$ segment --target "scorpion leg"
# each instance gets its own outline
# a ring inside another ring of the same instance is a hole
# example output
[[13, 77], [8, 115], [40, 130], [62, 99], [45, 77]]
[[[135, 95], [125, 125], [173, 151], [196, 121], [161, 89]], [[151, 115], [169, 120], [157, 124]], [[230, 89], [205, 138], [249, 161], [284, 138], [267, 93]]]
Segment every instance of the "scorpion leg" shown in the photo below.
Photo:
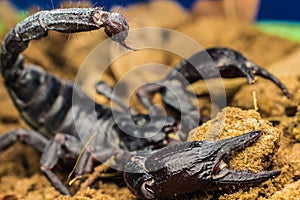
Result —
[[103, 95], [109, 99], [114, 102], [121, 107], [124, 111], [129, 110], [131, 109], [124, 103], [120, 97], [114, 94], [113, 93], [112, 89], [107, 83], [103, 81], [99, 81], [96, 85], [96, 92], [99, 94]]
[[117, 154], [115, 149], [111, 148], [107, 149], [104, 149], [98, 152], [92, 152], [89, 150], [85, 150], [82, 155], [75, 170], [75, 176], [79, 176], [82, 175], [86, 173], [91, 173], [93, 169], [94, 163], [103, 163], [108, 159], [113, 156]]
[[[133, 120], [137, 123], [139, 123], [139, 121], [141, 121], [145, 120], [143, 115], [139, 114], [138, 111], [133, 108], [126, 105], [120, 97], [115, 94], [113, 94], [112, 88], [104, 81], [98, 81], [96, 85], [96, 92], [106, 97], [110, 100], [114, 102], [118, 105], [124, 110], [122, 111], [129, 111], [129, 113]], [[123, 124], [122, 122], [121, 124]]]
[[31, 146], [40, 152], [42, 152], [49, 141], [43, 136], [39, 133], [38, 132], [26, 129], [17, 129], [5, 133], [1, 135], [0, 136], [0, 151], [3, 151], [9, 147], [18, 140], [19, 140]]
[[[115, 119], [115, 120], [119, 127], [123, 128], [123, 130], [128, 130], [129, 132], [128, 128], [123, 127], [132, 125], [131, 129], [136, 129], [135, 125], [138, 126], [143, 126], [149, 123], [150, 123], [151, 119], [149, 115], [146, 115], [138, 113], [138, 111], [133, 108], [126, 105], [125, 104], [120, 97], [114, 94], [113, 94], [112, 90], [109, 85], [105, 82], [103, 81], [99, 81], [96, 86], [96, 92], [107, 97], [108, 98], [112, 101], [116, 103], [125, 111], [129, 111], [130, 116], [131, 118], [128, 117], [128, 115], [118, 115]], [[175, 122], [173, 118], [169, 117], [165, 118], [167, 119], [163, 118], [164, 122], [164, 128], [163, 132], [166, 134], [173, 131], [175, 127]], [[161, 121], [161, 120], [158, 116], [154, 116], [152, 119], [158, 123], [153, 126], [159, 125]], [[131, 120], [130, 119], [136, 123], [132, 124]], [[140, 137], [142, 134], [138, 135], [136, 137]], [[156, 115], [159, 112], [155, 112]], [[187, 101], [189, 100], [188, 98]]]
[[178, 132], [177, 131], [177, 135], [181, 141], [186, 141], [188, 134], [189, 131], [197, 127], [201, 123], [200, 114], [197, 108], [192, 102], [188, 95], [187, 94], [185, 89], [179, 84], [177, 80], [171, 80], [165, 82], [165, 88], [161, 90], [162, 98], [164, 103], [172, 108], [176, 112], [175, 116], [180, 122], [180, 128]]
[[[161, 91], [164, 87], [162, 84], [156, 83], [151, 83], [144, 85], [137, 91], [136, 95], [139, 100], [143, 105], [145, 108], [150, 109], [154, 104], [152, 100], [152, 96], [156, 93]], [[155, 109], [153, 110], [154, 114], [158, 112], [160, 112]]]
[[59, 134], [55, 138], [55, 139], [49, 142], [46, 138], [39, 133], [38, 132], [26, 129], [18, 129], [16, 130], [10, 131], [0, 136], [0, 151], [4, 150], [11, 146], [12, 144], [18, 140], [20, 140], [25, 143], [33, 147], [40, 152], [43, 152], [41, 162], [42, 163], [41, 168], [42, 171], [50, 181], [54, 187], [64, 194], [70, 195], [68, 190], [62, 183], [59, 179], [51, 170], [57, 163], [59, 158], [62, 156], [62, 152], [61, 145], [58, 145], [58, 138], [63, 136]]
[[185, 141], [187, 137], [187, 133], [191, 130], [196, 127], [201, 123], [200, 114], [196, 106], [192, 102], [187, 93], [178, 80], [174, 79], [172, 80], [164, 80], [159, 84], [155, 83], [151, 83], [143, 86], [139, 89], [136, 95], [141, 103], [147, 108], [153, 108], [154, 114], [159, 114], [159, 111], [154, 104], [151, 97], [157, 92], [160, 92], [162, 99], [164, 103], [175, 111], [175, 115], [180, 122], [180, 129], [177, 134], [181, 141]]
[[72, 157], [75, 159], [79, 154], [82, 148], [82, 145], [80, 141], [75, 137], [70, 135], [62, 134], [59, 133], [51, 140], [45, 148], [42, 155], [40, 163], [41, 163], [41, 170], [52, 184], [55, 188], [63, 194], [67, 195], [71, 195], [71, 194], [67, 188], [57, 176], [52, 171], [52, 170], [56, 165], [58, 163], [59, 159], [67, 157]]

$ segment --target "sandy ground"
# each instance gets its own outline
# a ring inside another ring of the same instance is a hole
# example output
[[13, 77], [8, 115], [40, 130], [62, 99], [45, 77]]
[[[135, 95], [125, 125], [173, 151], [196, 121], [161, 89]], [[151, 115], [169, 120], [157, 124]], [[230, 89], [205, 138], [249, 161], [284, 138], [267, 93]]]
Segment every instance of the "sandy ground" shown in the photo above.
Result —
[[[248, 22], [242, 23], [214, 16], [201, 17], [193, 13], [188, 12], [176, 4], [171, 2], [154, 1], [148, 4], [133, 5], [127, 8], [118, 8], [129, 20], [131, 29], [147, 26], [155, 26], [168, 28], [179, 31], [189, 36], [206, 48], [213, 46], [224, 46], [236, 49], [260, 65], [272, 70], [286, 84], [292, 95], [291, 100], [284, 97], [279, 89], [269, 82], [258, 78], [256, 84], [248, 86], [243, 78], [226, 84], [228, 105], [239, 108], [227, 108], [218, 114], [216, 118], [193, 131], [190, 137], [191, 140], [211, 139], [216, 140], [241, 134], [254, 129], [261, 129], [264, 134], [258, 142], [241, 153], [234, 155], [229, 164], [232, 168], [241, 169], [247, 168], [255, 172], [274, 169], [281, 169], [281, 175], [274, 179], [269, 180], [259, 185], [228, 192], [222, 191], [217, 195], [219, 199], [298, 199], [297, 194], [300, 190], [300, 147], [299, 143], [300, 137], [300, 115], [297, 111], [300, 97], [299, 73], [295, 67], [300, 64], [299, 53], [299, 45], [277, 37], [263, 34]], [[100, 180], [93, 185], [94, 189], [89, 188], [79, 191], [72, 198], [60, 195], [49, 183], [39, 170], [39, 163], [40, 155], [30, 147], [18, 142], [0, 154], [0, 200], [29, 199], [136, 199], [123, 184]], [[24, 53], [26, 61], [37, 64], [60, 77], [74, 80], [79, 67], [90, 52], [97, 44], [106, 38], [102, 30], [91, 33], [84, 33], [72, 35], [50, 33], [48, 37], [40, 41], [34, 41]], [[103, 78], [111, 85], [135, 66], [145, 63], [156, 62], [170, 66], [174, 66], [181, 59], [173, 54], [155, 50], [141, 50], [124, 56], [112, 63]], [[2, 78], [0, 84], [0, 132], [4, 133], [9, 130], [21, 127], [28, 127], [21, 119], [5, 89]], [[211, 110], [210, 98], [204, 95], [199, 100], [202, 116], [210, 116]], [[11, 7], [3, 4], [10, 17], [7, 21], [7, 32], [18, 19], [11, 14], [15, 12]], [[54, 171], [66, 182], [66, 176], [71, 170], [59, 165]], [[208, 199], [213, 197], [212, 193], [203, 194], [200, 192], [181, 198]], [[255, 91], [258, 104], [258, 113], [254, 110], [252, 92]], [[285, 59], [293, 55], [293, 65], [295, 70], [289, 70], [290, 66]], [[83, 86], [87, 93], [93, 93], [89, 89], [88, 82], [84, 82]], [[135, 45], [134, 38], [129, 38], [129, 44]], [[70, 189], [74, 194], [78, 188], [74, 186]], [[117, 48], [114, 47], [112, 52], [106, 53], [110, 57]], [[205, 94], [208, 92], [203, 89], [198, 94]], [[105, 98], [99, 98], [98, 101], [107, 102]], [[287, 73], [281, 76], [283, 67]], [[136, 105], [134, 97], [130, 104]], [[278, 62], [282, 68], [275, 67]], [[0, 39], [5, 38], [2, 33]], [[207, 127], [212, 127], [209, 132]], [[96, 73], [91, 70], [90, 74]]]

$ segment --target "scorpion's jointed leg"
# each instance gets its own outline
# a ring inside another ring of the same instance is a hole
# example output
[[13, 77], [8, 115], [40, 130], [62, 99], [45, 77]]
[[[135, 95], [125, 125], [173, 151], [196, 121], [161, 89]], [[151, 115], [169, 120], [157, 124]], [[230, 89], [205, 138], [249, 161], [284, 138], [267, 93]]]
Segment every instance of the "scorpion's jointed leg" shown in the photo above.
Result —
[[174, 145], [169, 146], [157, 151], [149, 156], [139, 155], [133, 157], [131, 162], [126, 165], [126, 171], [124, 174], [125, 181], [132, 192], [142, 199], [154, 199], [158, 197], [171, 197], [199, 190], [204, 191], [215, 191], [219, 189], [231, 189], [234, 187], [239, 187], [250, 184], [260, 183], [268, 179], [279, 175], [281, 171], [265, 171], [257, 173], [253, 173], [248, 170], [238, 171], [228, 169], [226, 164], [223, 159], [227, 156], [234, 150], [242, 150], [258, 139], [261, 135], [261, 131], [253, 131], [243, 135], [215, 142], [199, 141], [179, 143]]
[[155, 93], [160, 92], [161, 94], [161, 89], [162, 91], [165, 87], [161, 84], [157, 83], [151, 83], [144, 85], [136, 92], [137, 97], [142, 104], [148, 109], [150, 109], [150, 107], [154, 105], [153, 100], [152, 102], [152, 97]]
[[197, 127], [201, 122], [200, 114], [196, 106], [192, 102], [189, 96], [178, 80], [165, 80], [158, 83], [150, 83], [143, 86], [137, 91], [136, 95], [139, 100], [146, 108], [151, 109], [152, 115], [158, 115], [161, 113], [158, 109], [154, 104], [152, 100], [152, 96], [157, 92], [161, 94], [163, 102], [168, 106], [174, 110], [176, 114], [174, 115], [180, 122], [179, 128], [177, 135], [181, 141], [185, 141], [188, 135], [186, 134], [192, 129]]
[[[63, 136], [59, 134], [56, 136], [54, 140], [50, 141], [43, 136], [38, 132], [26, 129], [15, 129], [17, 130], [10, 131], [1, 135], [0, 136], [0, 151], [3, 151], [9, 147], [14, 143], [19, 140], [29, 145], [34, 148], [40, 152], [43, 152], [41, 162], [41, 169], [46, 176], [55, 188], [63, 194], [70, 195], [70, 193], [66, 187], [61, 181], [51, 170], [56, 164], [59, 158], [63, 157], [63, 151], [61, 147], [63, 146], [65, 142]], [[76, 141], [68, 140], [69, 145], [68, 146], [72, 145], [72, 149], [75, 149], [76, 145]], [[75, 143], [69, 143], [73, 141]], [[80, 147], [79, 150], [80, 152]]]
[[40, 163], [41, 163], [41, 170], [52, 184], [55, 188], [63, 194], [67, 195], [71, 195], [68, 189], [67, 188], [57, 176], [57, 175], [52, 172], [52, 170], [56, 165], [60, 158], [67, 158], [71, 160], [76, 160], [76, 158], [79, 154], [82, 148], [83, 148], [82, 145], [81, 141], [77, 138], [73, 136], [64, 134], [56, 134], [54, 138], [50, 141], [44, 149]]
[[[125, 104], [120, 97], [113, 93], [112, 89], [110, 87], [107, 83], [103, 81], [99, 81], [96, 86], [96, 92], [106, 97], [120, 106], [123, 110], [124, 111], [129, 111], [128, 115], [129, 114], [132, 120], [126, 115], [127, 119], [116, 117], [115, 118], [116, 124], [122, 129], [122, 126], [130, 126], [128, 125], [131, 124], [132, 128], [136, 126], [144, 126], [148, 124], [149, 126], [150, 121], [153, 120], [154, 126], [156, 126], [162, 121], [160, 117], [161, 116], [156, 115], [152, 118], [148, 115], [146, 115], [138, 113], [138, 111], [133, 108], [126, 105]], [[173, 133], [175, 128], [176, 129], [177, 129], [175, 124], [176, 124], [175, 120], [171, 117], [164, 118], [163, 116], [164, 128], [163, 133], [167, 134], [171, 132]], [[189, 103], [189, 99], [185, 99], [187, 100], [187, 104], [190, 105]], [[159, 114], [159, 110], [157, 113], [154, 109], [155, 114]], [[157, 128], [153, 127], [153, 131]], [[125, 129], [127, 128], [123, 127], [124, 129], [122, 130], [127, 130]], [[136, 123], [132, 124], [132, 121]], [[151, 132], [150, 129], [149, 132]]]
[[35, 131], [24, 129], [18, 129], [16, 130], [10, 131], [0, 136], [0, 151], [5, 150], [18, 140], [19, 140], [29, 145], [34, 148], [40, 152], [43, 152], [41, 162], [41, 170], [46, 176], [55, 188], [63, 194], [70, 195], [70, 192], [57, 176], [51, 171], [53, 167], [57, 164], [59, 158], [66, 155], [64, 153], [63, 146], [68, 148], [69, 152], [77, 153], [75, 154], [78, 155], [78, 151], [83, 147], [78, 146], [78, 139], [75, 138], [68, 135], [57, 134], [51, 142], [39, 133]]
[[96, 92], [99, 94], [103, 95], [109, 99], [110, 100], [114, 102], [118, 105], [125, 111], [127, 111], [131, 109], [124, 103], [120, 97], [114, 94], [113, 93], [112, 89], [107, 83], [103, 81], [99, 81], [96, 86]]
[[37, 151], [42, 152], [48, 143], [50, 141], [47, 139], [39, 133], [35, 131], [26, 129], [17, 129], [5, 133], [1, 135], [0, 136], [0, 152], [3, 151], [19, 140], [31, 146], [37, 150]]
[[177, 111], [175, 115], [178, 121], [179, 119], [180, 123], [179, 128], [177, 135], [181, 141], [186, 141], [189, 131], [195, 128], [201, 124], [201, 121], [200, 114], [196, 106], [194, 105], [189, 96], [181, 85], [174, 83], [178, 81], [175, 80], [173, 81], [166, 81], [164, 85], [165, 89], [161, 90], [161, 92], [162, 98], [164, 103], [169, 106], [175, 111]]

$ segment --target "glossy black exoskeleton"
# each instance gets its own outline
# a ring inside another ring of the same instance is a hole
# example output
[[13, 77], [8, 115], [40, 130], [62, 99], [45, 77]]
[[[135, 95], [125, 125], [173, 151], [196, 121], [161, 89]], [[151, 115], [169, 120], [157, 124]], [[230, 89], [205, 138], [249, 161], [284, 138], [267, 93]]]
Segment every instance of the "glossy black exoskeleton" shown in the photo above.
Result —
[[[111, 157], [115, 157], [119, 170], [123, 170], [126, 163], [124, 178], [131, 191], [139, 197], [149, 199], [160, 197], [170, 197], [198, 190], [215, 190], [220, 187], [225, 188], [240, 184], [258, 183], [279, 174], [279, 171], [262, 172], [254, 174], [247, 171], [237, 172], [233, 170], [228, 170], [222, 160], [231, 150], [244, 148], [260, 136], [260, 132], [256, 131], [237, 137], [215, 142], [200, 141], [196, 142], [184, 142], [165, 147], [172, 139], [171, 135], [183, 130], [179, 137], [180, 141], [186, 141], [188, 131], [199, 125], [200, 121], [195, 117], [199, 115], [198, 110], [190, 103], [185, 86], [200, 79], [220, 77], [231, 78], [245, 76], [250, 84], [254, 82], [254, 74], [272, 80], [289, 98], [289, 93], [281, 82], [267, 71], [259, 67], [236, 51], [226, 48], [211, 48], [206, 51], [202, 51], [183, 61], [164, 79], [158, 82], [163, 84], [150, 84], [142, 88], [137, 94], [142, 103], [149, 108], [153, 105], [150, 96], [156, 92], [161, 92], [164, 102], [183, 115], [184, 119], [175, 119], [171, 116], [161, 119], [160, 115], [152, 116], [157, 120], [146, 128], [142, 127], [151, 120], [148, 115], [137, 113], [131, 116], [125, 110], [130, 109], [117, 98], [111, 95], [111, 91], [104, 85], [99, 84], [97, 90], [119, 104], [123, 110], [115, 110], [106, 105], [98, 104], [91, 99], [75, 84], [67, 80], [62, 80], [32, 64], [25, 64], [24, 59], [20, 54], [27, 48], [31, 40], [39, 39], [47, 36], [49, 30], [72, 34], [84, 31], [92, 31], [103, 27], [107, 35], [113, 40], [128, 48], [125, 42], [128, 32], [127, 20], [121, 14], [107, 12], [100, 8], [71, 8], [38, 12], [16, 25], [8, 34], [2, 43], [0, 57], [0, 68], [8, 91], [16, 107], [23, 118], [34, 130], [20, 129], [10, 131], [0, 136], [0, 151], [5, 150], [18, 140], [22, 141], [36, 148], [42, 155], [40, 163], [42, 171], [50, 181], [55, 188], [63, 194], [71, 195], [68, 189], [52, 170], [60, 160], [71, 159], [75, 162], [86, 143], [86, 148], [78, 163], [75, 174], [80, 175], [91, 172], [93, 166], [104, 162]], [[169, 91], [171, 87], [184, 99], [184, 109], [180, 109]], [[137, 151], [147, 150], [146, 154], [137, 154]], [[179, 74], [188, 82], [180, 82]], [[90, 138], [94, 139], [88, 144]], [[142, 128], [137, 128], [137, 123]]]
[[230, 155], [231, 151], [236, 150], [242, 150], [258, 139], [263, 134], [259, 131], [253, 131], [246, 134], [214, 142], [202, 141], [184, 142], [168, 146], [154, 153], [136, 155], [132, 157], [130, 162], [127, 163], [125, 167], [124, 178], [130, 190], [137, 196], [142, 199], [171, 198], [187, 193], [199, 190], [204, 192], [225, 189], [236, 188], [248, 185], [262, 182], [268, 179], [279, 175], [281, 171], [265, 171], [257, 173], [253, 173], [248, 170], [238, 171], [228, 169], [224, 159]]

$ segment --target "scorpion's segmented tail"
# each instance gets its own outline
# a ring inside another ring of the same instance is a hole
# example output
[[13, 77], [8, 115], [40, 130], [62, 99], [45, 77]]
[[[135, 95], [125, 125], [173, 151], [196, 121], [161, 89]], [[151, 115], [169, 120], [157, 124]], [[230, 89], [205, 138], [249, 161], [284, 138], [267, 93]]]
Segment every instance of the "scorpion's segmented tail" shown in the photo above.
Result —
[[65, 33], [71, 33], [95, 30], [104, 27], [107, 35], [124, 46], [124, 42], [128, 34], [128, 30], [129, 28], [126, 20], [123, 15], [116, 13], [105, 12], [101, 7], [97, 7], [95, 8], [78, 8], [60, 9], [45, 11], [41, 11], [27, 18], [15, 26], [8, 34], [2, 43], [1, 52], [1, 59], [0, 66], [3, 72], [10, 69], [18, 59], [18, 55], [27, 48], [30, 41], [36, 39], [47, 36], [48, 31], [52, 30]]

